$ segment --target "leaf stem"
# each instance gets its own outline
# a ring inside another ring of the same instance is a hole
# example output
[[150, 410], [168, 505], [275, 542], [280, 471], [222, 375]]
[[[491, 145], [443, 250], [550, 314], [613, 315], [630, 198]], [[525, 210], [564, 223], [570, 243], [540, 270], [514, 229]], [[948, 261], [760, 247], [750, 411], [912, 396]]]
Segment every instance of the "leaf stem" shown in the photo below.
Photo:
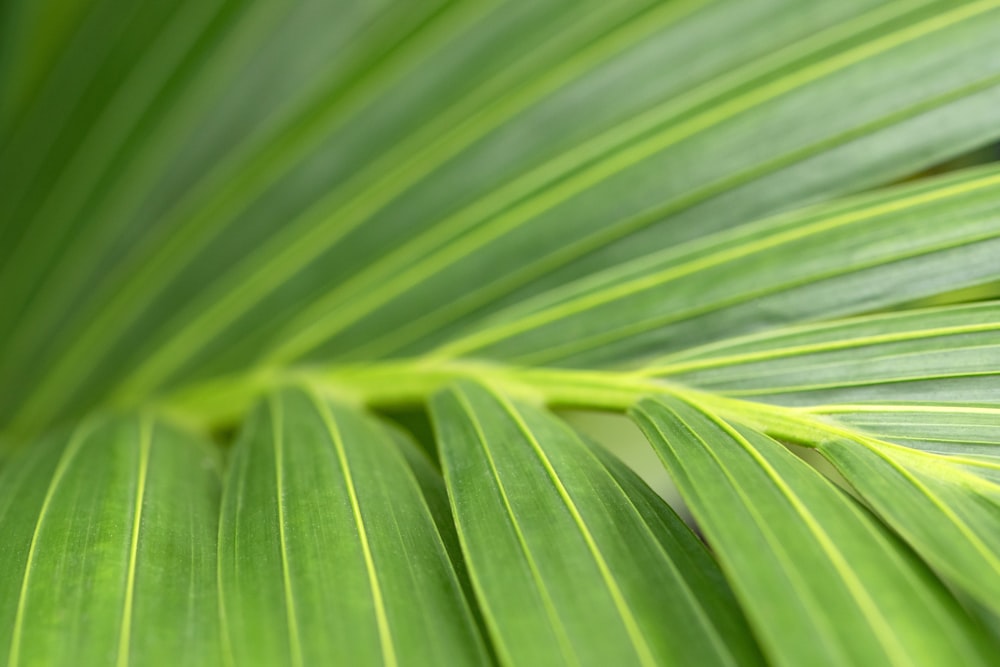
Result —
[[843, 436], [843, 431], [822, 417], [803, 410], [747, 401], [703, 392], [631, 371], [520, 367], [473, 361], [436, 361], [412, 359], [356, 365], [263, 370], [247, 375], [220, 378], [161, 397], [155, 404], [158, 410], [200, 428], [237, 421], [255, 401], [272, 389], [286, 385], [311, 385], [355, 405], [379, 409], [422, 405], [436, 392], [459, 380], [475, 380], [522, 400], [550, 407], [623, 412], [644, 396], [670, 394], [699, 405], [723, 417], [740, 421], [780, 439], [808, 446]]

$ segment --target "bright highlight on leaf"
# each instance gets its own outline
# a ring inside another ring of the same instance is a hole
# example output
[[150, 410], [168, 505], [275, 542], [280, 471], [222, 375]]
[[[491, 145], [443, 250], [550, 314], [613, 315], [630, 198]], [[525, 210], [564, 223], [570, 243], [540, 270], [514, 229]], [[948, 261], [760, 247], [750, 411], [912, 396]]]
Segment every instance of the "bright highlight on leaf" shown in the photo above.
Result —
[[[0, 665], [143, 665], [575, 666], [742, 665], [992, 665], [1000, 651], [1000, 383], [1000, 42], [1000, 0], [532, 0], [300, 0], [6, 0], [0, 17]], [[576, 432], [562, 409], [614, 412], [612, 431]], [[618, 453], [649, 446], [632, 470]]]

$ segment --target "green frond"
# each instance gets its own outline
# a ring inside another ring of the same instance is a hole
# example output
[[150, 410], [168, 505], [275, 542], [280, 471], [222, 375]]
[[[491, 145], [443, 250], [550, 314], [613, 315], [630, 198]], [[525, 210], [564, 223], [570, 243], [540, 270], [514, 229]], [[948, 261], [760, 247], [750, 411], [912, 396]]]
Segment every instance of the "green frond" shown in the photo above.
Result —
[[[1000, 131], [1000, 0], [662, 0], [501, 2], [494, 0], [7, 0], [0, 13], [0, 665], [357, 665], [424, 666], [991, 665], [1000, 653], [1000, 168], [994, 162]], [[614, 413], [598, 443], [565, 410]], [[623, 464], [624, 441], [648, 442], [646, 464]]]

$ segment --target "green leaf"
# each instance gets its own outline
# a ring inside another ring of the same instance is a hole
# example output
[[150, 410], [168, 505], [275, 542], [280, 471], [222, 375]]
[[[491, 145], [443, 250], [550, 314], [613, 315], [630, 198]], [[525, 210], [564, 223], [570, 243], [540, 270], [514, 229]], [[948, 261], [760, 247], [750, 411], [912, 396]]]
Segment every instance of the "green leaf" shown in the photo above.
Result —
[[[76, 106], [73, 91], [35, 99], [0, 167], [14, 182], [15, 202], [0, 210], [7, 267], [0, 279], [5, 318], [0, 330], [0, 387], [20, 387], [0, 397], [0, 417], [26, 432], [109, 399], [126, 402], [166, 387], [243, 370], [248, 366], [426, 351], [497, 310], [610, 266], [809, 201], [886, 182], [990, 139], [1000, 131], [993, 113], [1000, 95], [1000, 72], [991, 54], [1000, 15], [991, 0], [955, 3], [861, 0], [833, 3], [763, 0], [751, 2], [507, 3], [305, 3], [285, 12], [266, 3], [225, 2], [217, 7], [189, 0], [176, 9], [177, 21], [151, 21], [105, 66], [86, 49], [104, 45], [100, 31], [68, 47], [66, 59], [94, 65], [77, 79], [100, 82], [67, 136], [50, 151], [36, 148], [52, 134], [45, 118], [66, 118]], [[118, 93], [143, 120], [115, 123]], [[192, 61], [182, 59], [174, 35], [199, 46]]]
[[[391, 434], [397, 446], [411, 469], [446, 549], [467, 600], [474, 600], [474, 594], [465, 565], [456, 528], [452, 518], [451, 508], [442, 474], [424, 451], [416, 444], [410, 435], [386, 423], [382, 424]], [[480, 629], [485, 632], [479, 608], [472, 604], [471, 611]], [[426, 427], [431, 428], [428, 420]]]
[[531, 364], [552, 364], [585, 366], [638, 360], [653, 354], [791, 322], [847, 315], [903, 303], [917, 297], [996, 278], [1000, 273], [995, 258], [1000, 250], [1000, 171], [994, 166], [777, 217], [675, 247], [620, 266], [501, 313], [479, 331], [439, 349], [436, 356], [484, 356]]
[[642, 400], [634, 415], [670, 472], [718, 558], [770, 658], [780, 665], [990, 665], [997, 650], [928, 569], [852, 500], [780, 444], [752, 430], [727, 424], [707, 412], [674, 398]]
[[[143, 277], [171, 275], [186, 267], [192, 276], [205, 268], [237, 260], [280, 218], [283, 225], [289, 212], [278, 200], [254, 210], [267, 213], [269, 225], [240, 224], [242, 243], [205, 248], [223, 225], [262, 194], [261, 190], [307, 155], [315, 155], [323, 138], [395, 79], [413, 50], [409, 45], [441, 7], [439, 2], [418, 2], [388, 13], [385, 2], [305, 2], [291, 5], [243, 0], [187, 0], [168, 4], [180, 8], [178, 14], [212, 19], [154, 23], [149, 34], [136, 33], [113, 62], [129, 76], [117, 91], [113, 87], [121, 73], [102, 66], [100, 56], [137, 3], [111, 0], [66, 48], [67, 72], [53, 71], [52, 97], [40, 96], [0, 155], [0, 169], [11, 195], [0, 206], [1, 307], [17, 319], [16, 330], [0, 325], [3, 364], [31, 373], [22, 363], [44, 338], [57, 338], [68, 322], [97, 324], [93, 307], [115, 296], [127, 300], [137, 287], [144, 289], [143, 301], [157, 293]], [[47, 151], [45, 142], [78, 104], [77, 89], [93, 79], [112, 87], [75, 117], [73, 132]], [[116, 329], [144, 310], [133, 302], [126, 313], [113, 315], [110, 324]], [[180, 307], [172, 291], [156, 312], [161, 316]], [[180, 63], [163, 59], [180, 47], [185, 57]], [[46, 188], [29, 188], [33, 180]]]
[[[41, 293], [11, 335], [7, 362], [17, 364], [50, 333], [57, 347], [75, 339], [62, 337], [52, 324], [69, 319], [97, 337], [119, 333], [125, 324], [156, 329], [175, 317], [210, 306], [245, 308], [268, 294], [253, 285], [264, 280], [272, 291], [292, 272], [304, 268], [323, 239], [342, 236], [341, 219], [323, 221], [351, 200], [383, 179], [388, 165], [414, 166], [413, 153], [440, 141], [439, 132], [496, 98], [496, 86], [477, 95], [482, 77], [487, 79], [561, 27], [564, 13], [570, 24], [581, 18], [563, 2], [545, 2], [502, 7], [480, 2], [441, 3], [432, 2], [401, 3], [388, 9], [378, 3], [310, 2], [283, 10], [272, 3], [250, 3], [256, 11], [232, 19], [213, 45], [220, 50], [186, 87], [170, 112], [135, 149], [146, 179], [128, 183], [130, 191], [108, 190], [94, 210], [75, 220], [75, 242], [39, 288]], [[29, 215], [10, 215], [29, 235], [17, 260], [30, 269], [57, 250], [57, 234], [43, 232], [67, 220], [33, 223]], [[15, 309], [29, 303], [31, 284], [0, 292]], [[108, 181], [132, 174], [127, 160], [108, 176]], [[111, 248], [120, 251], [103, 264], [94, 263]], [[155, 296], [165, 300], [158, 309], [144, 308]], [[168, 342], [187, 341], [189, 336], [171, 332]], [[203, 288], [217, 276], [222, 281], [210, 292]], [[270, 270], [252, 282], [262, 263]], [[534, 64], [550, 63], [559, 50]], [[178, 292], [194, 301], [187, 309]], [[191, 292], [195, 274], [202, 288]], [[169, 122], [183, 113], [182, 124]]]
[[621, 465], [585, 444], [568, 427], [539, 409], [514, 403], [478, 385], [465, 383], [432, 399], [432, 410], [454, 514], [475, 590], [502, 663], [510, 665], [559, 664], [618, 665], [759, 664], [760, 657], [709, 555], [674, 513]]
[[[920, 555], [945, 577], [994, 613], [1000, 613], [1000, 486], [956, 464], [962, 460], [910, 451], [862, 438], [844, 438], [820, 443], [819, 449], [883, 520], [908, 541]], [[988, 464], [996, 473], [997, 463]]]
[[[1000, 135], [1000, 0], [532, 0], [170, 0], [7, 0], [0, 3], [0, 608], [0, 661], [17, 664], [508, 665], [979, 665], [1000, 654], [1000, 399], [995, 382], [1000, 369], [1000, 169], [996, 165], [909, 183], [977, 160]], [[624, 411], [648, 395], [636, 414], [679, 485], [711, 549], [623, 463], [545, 410], [560, 407]], [[228, 440], [224, 483], [216, 470], [219, 451], [191, 428]], [[423, 436], [420, 449], [390, 418]], [[805, 444], [801, 461], [779, 442]], [[927, 308], [988, 298], [982, 305]]]
[[214, 455], [205, 442], [147, 417], [87, 421], [68, 435], [53, 436], [26, 448], [5, 465], [0, 480], [0, 654], [11, 667], [24, 664], [139, 665], [212, 664], [220, 661], [215, 566], [219, 484]]
[[967, 455], [984, 458], [1000, 458], [1000, 409], [956, 406], [902, 405], [837, 405], [813, 407], [812, 412], [829, 416], [859, 432], [874, 435], [884, 440], [921, 450], [944, 454]]
[[[677, 92], [651, 108], [492, 193], [438, 226], [427, 244], [413, 243], [364, 275], [373, 279], [364, 299], [338, 307], [333, 297], [308, 310], [284, 332], [292, 341], [280, 343], [281, 352], [318, 360], [353, 348], [352, 358], [419, 353], [473, 324], [489, 312], [627, 260], [823, 196], [841, 193], [908, 172], [919, 159], [892, 139], [904, 135], [919, 143], [927, 138], [917, 129], [940, 112], [951, 118], [951, 105], [968, 108], [963, 123], [984, 117], [986, 98], [998, 100], [997, 70], [987, 73], [955, 52], [957, 69], [971, 76], [962, 92], [955, 79], [917, 91], [936, 67], [925, 59], [932, 43], [934, 57], [980, 42], [993, 44], [978, 22], [1000, 21], [989, 4], [971, 3], [950, 7], [896, 3], [715, 3], [652, 37], [665, 52], [657, 62], [685, 62], [685, 68], [659, 69], [640, 85], [668, 85], [680, 78]], [[732, 65], [692, 78], [687, 69], [703, 66], [701, 40], [712, 40], [714, 56]], [[567, 109], [558, 123], [571, 128], [594, 107]], [[894, 86], [912, 76], [921, 83], [904, 92]], [[893, 90], [860, 90], [879, 79]], [[697, 65], [683, 50], [698, 50]], [[635, 93], [615, 90], [624, 102]], [[802, 117], [822, 118], [824, 122], [802, 123]], [[340, 299], [351, 295], [338, 287]]]
[[445, 548], [413, 472], [389, 432], [372, 418], [307, 391], [288, 389], [270, 397], [249, 419], [236, 445], [225, 489], [220, 535], [219, 570], [224, 636], [231, 664], [330, 664], [444, 665], [483, 664], [490, 662]]
[[643, 374], [738, 397], [795, 405], [879, 402], [1000, 405], [996, 377], [1000, 372], [1000, 301], [963, 306], [907, 311], [770, 331], [688, 350], [652, 364]]

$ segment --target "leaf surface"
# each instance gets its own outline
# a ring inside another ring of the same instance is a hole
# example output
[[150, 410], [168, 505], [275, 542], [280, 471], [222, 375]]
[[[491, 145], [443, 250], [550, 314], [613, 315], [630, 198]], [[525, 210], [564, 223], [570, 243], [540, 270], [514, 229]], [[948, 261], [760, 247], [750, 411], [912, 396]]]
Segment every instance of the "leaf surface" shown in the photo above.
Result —
[[68, 435], [52, 436], [25, 449], [5, 466], [0, 481], [0, 535], [0, 654], [9, 666], [42, 664], [139, 665], [213, 664], [220, 660], [215, 555], [220, 484], [214, 454], [206, 442], [147, 417], [123, 417], [85, 422]]
[[[947, 579], [996, 614], [1000, 611], [1000, 490], [996, 481], [998, 465], [994, 462], [961, 466], [962, 459], [910, 451], [866, 439], [844, 439], [822, 442], [818, 448], [876, 512], [914, 547], [918, 553]], [[992, 474], [993, 480], [976, 475], [976, 469], [985, 466]]]
[[328, 663], [407, 665], [488, 664], [489, 659], [443, 542], [413, 472], [390, 432], [370, 417], [306, 390], [288, 389], [272, 396], [248, 420], [232, 458], [223, 504], [219, 565], [225, 640], [230, 663], [307, 665]]
[[509, 665], [534, 664], [626, 665], [697, 664], [741, 665], [759, 664], [760, 657], [709, 555], [678, 517], [618, 461], [584, 443], [565, 425], [537, 408], [516, 404], [480, 386], [468, 383], [434, 397], [432, 406], [449, 493], [473, 584], [501, 661]]
[[986, 458], [1000, 458], [1000, 409], [956, 406], [900, 405], [866, 405], [820, 406], [811, 410], [850, 427], [854, 430], [905, 446], [934, 453], [972, 456]]
[[995, 378], [1000, 371], [1000, 303], [984, 303], [936, 309], [920, 309], [772, 331], [688, 350], [653, 365], [642, 373], [741, 398], [795, 405], [867, 403], [930, 403], [955, 406], [1000, 404]]
[[665, 250], [619, 266], [500, 313], [484, 328], [439, 349], [437, 356], [484, 356], [532, 364], [554, 364], [592, 367], [597, 364], [646, 362], [651, 355], [790, 323], [855, 314], [901, 304], [918, 297], [997, 278], [1000, 272], [994, 260], [1000, 250], [1000, 170], [993, 166], [776, 217]]
[[769, 657], [778, 665], [852, 665], [861, 664], [908, 665], [989, 664], [996, 649], [929, 570], [850, 498], [777, 442], [749, 429], [730, 425], [677, 398], [644, 399], [633, 414], [664, 462], [717, 555]]
[[[186, 1], [167, 22], [142, 9], [144, 31], [129, 32], [127, 18], [114, 18], [128, 40], [107, 63], [88, 54], [108, 41], [100, 30], [66, 47], [66, 61], [80, 63], [79, 83], [95, 82], [84, 113], [75, 115], [79, 86], [36, 97], [0, 161], [14, 197], [0, 212], [7, 260], [0, 281], [4, 326], [0, 326], [0, 388], [0, 416], [24, 433], [107, 400], [126, 403], [155, 391], [242, 370], [249, 366], [421, 353], [470, 330], [489, 314], [621, 263], [795, 206], [892, 180], [996, 136], [1000, 73], [991, 54], [1000, 13], [993, 0], [803, 3], [792, 0], [578, 3], [551, 0], [526, 4], [306, 2], [288, 10], [265, 3]], [[551, 344], [509, 350], [519, 358], [582, 359], [586, 349], [554, 350]], [[52, 117], [75, 128], [46, 151], [34, 142], [47, 139]], [[615, 359], [636, 352], [609, 349]], [[580, 347], [594, 340], [581, 330]]]

